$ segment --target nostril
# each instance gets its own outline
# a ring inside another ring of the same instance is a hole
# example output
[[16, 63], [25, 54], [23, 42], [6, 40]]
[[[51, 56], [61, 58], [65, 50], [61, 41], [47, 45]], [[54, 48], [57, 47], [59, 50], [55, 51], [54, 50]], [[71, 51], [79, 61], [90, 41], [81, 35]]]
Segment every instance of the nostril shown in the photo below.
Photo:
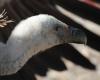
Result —
[[71, 30], [76, 30], [79, 29], [72, 26], [67, 27]]
[[79, 34], [80, 30], [77, 28], [75, 28], [71, 26], [68, 27], [73, 37], [74, 36], [78, 34]]
[[73, 35], [76, 36], [74, 35], [80, 36], [82, 34], [83, 35], [84, 34], [83, 31], [76, 29], [78, 30], [72, 30], [72, 35]]

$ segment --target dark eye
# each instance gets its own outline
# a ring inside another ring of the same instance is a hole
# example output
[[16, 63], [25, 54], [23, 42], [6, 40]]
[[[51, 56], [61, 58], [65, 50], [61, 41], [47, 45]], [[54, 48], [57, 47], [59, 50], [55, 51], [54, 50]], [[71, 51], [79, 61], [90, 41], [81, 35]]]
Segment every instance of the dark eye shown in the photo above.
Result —
[[59, 26], [56, 26], [55, 29], [57, 32], [59, 30]]

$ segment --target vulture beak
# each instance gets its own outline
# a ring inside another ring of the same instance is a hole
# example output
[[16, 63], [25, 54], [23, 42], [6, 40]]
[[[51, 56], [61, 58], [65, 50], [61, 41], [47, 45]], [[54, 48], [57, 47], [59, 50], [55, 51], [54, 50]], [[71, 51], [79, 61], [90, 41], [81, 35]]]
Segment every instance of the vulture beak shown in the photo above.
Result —
[[87, 38], [85, 33], [81, 30], [77, 28], [75, 28], [71, 26], [69, 26], [69, 28], [71, 35], [71, 41], [72, 43], [85, 44], [87, 43]]

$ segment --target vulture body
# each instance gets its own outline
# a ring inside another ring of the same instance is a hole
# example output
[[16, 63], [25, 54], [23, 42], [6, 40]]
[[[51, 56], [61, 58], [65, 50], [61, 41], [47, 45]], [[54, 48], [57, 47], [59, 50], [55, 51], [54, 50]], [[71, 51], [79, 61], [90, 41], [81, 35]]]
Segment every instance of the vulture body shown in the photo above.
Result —
[[54, 46], [65, 43], [85, 43], [86, 41], [86, 37], [84, 33], [80, 30], [69, 26], [57, 19], [52, 16], [44, 14], [40, 14], [42, 15], [33, 16], [26, 19], [20, 22], [15, 28], [12, 32], [6, 44], [0, 43], [0, 75], [8, 75], [16, 73], [18, 71], [19, 71], [30, 58], [41, 51], [43, 51]]

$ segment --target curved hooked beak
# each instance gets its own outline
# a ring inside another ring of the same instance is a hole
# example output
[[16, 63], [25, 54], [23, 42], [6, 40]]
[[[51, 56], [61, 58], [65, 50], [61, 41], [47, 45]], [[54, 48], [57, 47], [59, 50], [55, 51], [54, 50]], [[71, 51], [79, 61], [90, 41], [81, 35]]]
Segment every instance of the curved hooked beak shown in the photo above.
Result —
[[87, 42], [87, 38], [85, 33], [81, 30], [77, 28], [75, 28], [71, 26], [69, 26], [69, 30], [71, 34], [71, 43], [86, 44]]

